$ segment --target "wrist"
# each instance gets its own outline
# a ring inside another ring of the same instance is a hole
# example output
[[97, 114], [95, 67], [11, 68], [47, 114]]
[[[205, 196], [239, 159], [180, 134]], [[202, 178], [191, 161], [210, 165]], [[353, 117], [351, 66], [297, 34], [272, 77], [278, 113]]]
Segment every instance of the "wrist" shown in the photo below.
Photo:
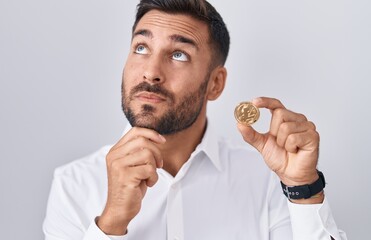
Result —
[[325, 194], [324, 195], [324, 191], [321, 191], [321, 192], [307, 199], [289, 199], [290, 202], [297, 204], [319, 204], [323, 203]]
[[317, 171], [317, 179], [309, 184], [299, 185], [287, 185], [281, 181], [281, 185], [283, 192], [284, 195], [291, 201], [297, 203], [306, 203], [308, 204], [319, 203], [323, 202], [324, 199], [323, 190], [325, 186], [325, 179], [323, 173], [319, 171]]
[[313, 171], [312, 173], [312, 171], [301, 175], [303, 175], [304, 176], [294, 178], [285, 176], [279, 176], [281, 182], [288, 186], [299, 186], [304, 185], [311, 184], [318, 180], [319, 176], [317, 170]]

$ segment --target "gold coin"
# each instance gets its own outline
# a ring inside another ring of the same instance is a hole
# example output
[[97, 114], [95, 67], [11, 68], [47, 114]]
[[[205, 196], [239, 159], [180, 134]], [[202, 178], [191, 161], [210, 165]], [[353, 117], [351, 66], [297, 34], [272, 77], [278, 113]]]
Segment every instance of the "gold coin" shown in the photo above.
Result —
[[259, 119], [260, 113], [259, 109], [250, 102], [243, 102], [236, 106], [234, 113], [235, 117], [238, 122], [249, 126], [256, 122]]

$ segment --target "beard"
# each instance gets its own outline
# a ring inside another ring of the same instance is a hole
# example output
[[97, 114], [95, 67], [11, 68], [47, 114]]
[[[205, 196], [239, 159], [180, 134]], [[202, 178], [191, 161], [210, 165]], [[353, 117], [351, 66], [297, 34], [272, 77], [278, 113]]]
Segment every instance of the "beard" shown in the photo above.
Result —
[[[203, 105], [210, 73], [209, 73], [200, 86], [199, 89], [188, 93], [180, 99], [178, 104], [175, 104], [175, 98], [174, 94], [165, 89], [160, 85], [152, 85], [146, 82], [142, 82], [136, 86], [130, 91], [129, 96], [125, 96], [125, 86], [123, 80], [122, 89], [122, 109], [131, 126], [147, 128], [154, 130], [162, 135], [168, 135], [176, 133], [186, 129], [194, 123], [200, 114]], [[157, 108], [149, 104], [144, 104], [142, 105], [139, 113], [135, 114], [133, 110], [129, 105], [132, 98], [136, 92], [145, 91], [155, 93], [164, 97], [169, 100], [169, 110], [161, 116], [155, 118], [154, 113]]]

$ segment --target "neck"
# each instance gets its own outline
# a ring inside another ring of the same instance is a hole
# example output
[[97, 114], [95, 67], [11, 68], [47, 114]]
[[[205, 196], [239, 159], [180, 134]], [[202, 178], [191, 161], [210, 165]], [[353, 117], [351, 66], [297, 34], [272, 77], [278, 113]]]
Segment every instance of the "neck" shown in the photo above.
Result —
[[200, 114], [198, 118], [190, 127], [186, 129], [171, 135], [165, 135], [166, 143], [160, 147], [162, 153], [164, 164], [163, 169], [173, 176], [175, 176], [183, 165], [188, 159], [197, 146], [201, 141], [203, 136], [206, 129], [206, 117], [199, 117], [204, 114]]

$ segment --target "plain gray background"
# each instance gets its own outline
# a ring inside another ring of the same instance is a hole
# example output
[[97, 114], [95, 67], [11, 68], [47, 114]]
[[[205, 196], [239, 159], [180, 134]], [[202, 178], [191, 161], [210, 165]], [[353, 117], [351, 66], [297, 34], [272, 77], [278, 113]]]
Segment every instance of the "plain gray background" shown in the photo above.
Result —
[[[0, 225], [1, 239], [43, 239], [41, 228], [53, 172], [56, 167], [93, 152], [103, 145], [116, 143], [127, 123], [121, 111], [120, 98], [121, 73], [128, 51], [136, 1], [132, 0], [65, 0], [61, 1], [45, 0], [0, 0], [0, 154]], [[254, 0], [236, 1], [211, 0], [223, 16], [230, 30], [231, 38], [231, 50], [227, 65], [229, 72], [227, 86], [221, 98], [211, 104], [209, 108], [209, 119], [220, 124], [220, 133], [228, 136], [237, 141], [241, 141], [236, 129], [233, 114], [234, 107], [238, 102], [258, 96], [270, 96], [278, 98], [290, 109], [303, 113], [316, 124], [321, 136], [320, 168], [325, 174], [328, 184], [326, 191], [339, 227], [347, 232], [349, 239], [367, 239], [371, 220], [370, 200], [371, 196], [370, 129], [371, 116], [370, 112], [371, 42], [371, 2], [367, 0], [342, 1], [338, 0], [319, 1], [281, 0]], [[260, 130], [267, 130], [269, 122], [269, 113], [263, 110], [262, 118], [256, 126]]]

